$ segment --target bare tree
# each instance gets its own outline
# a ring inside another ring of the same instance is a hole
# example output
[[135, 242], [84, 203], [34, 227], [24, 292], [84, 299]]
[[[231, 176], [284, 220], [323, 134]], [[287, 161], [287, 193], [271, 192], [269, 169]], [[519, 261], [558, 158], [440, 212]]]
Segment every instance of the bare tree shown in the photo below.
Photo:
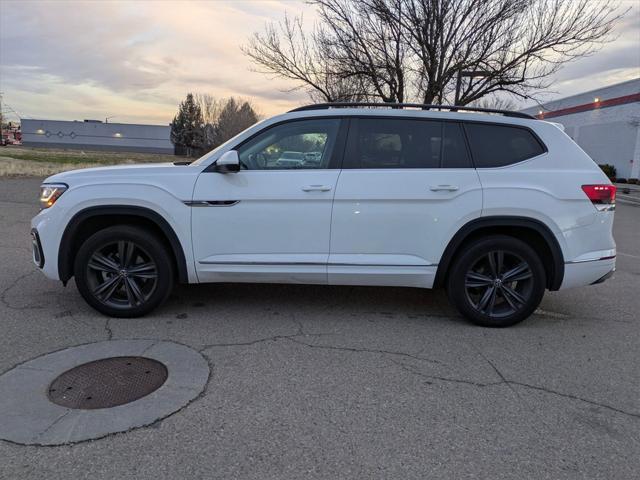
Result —
[[306, 89], [312, 98], [317, 101], [339, 101], [351, 98], [357, 90], [357, 83], [352, 80], [337, 77], [325, 55], [326, 47], [320, 39], [321, 33], [316, 30], [309, 34], [305, 33], [302, 16], [293, 18], [285, 15], [284, 20], [276, 25], [272, 23], [267, 25], [263, 33], [256, 33], [250, 40], [248, 46], [244, 47], [245, 54], [249, 56], [263, 73], [271, 74], [296, 81], [296, 86], [291, 90]]
[[175, 145], [185, 149], [186, 153], [191, 156], [203, 154], [218, 146], [252, 125], [259, 120], [260, 115], [249, 100], [240, 99], [232, 97], [226, 98], [217, 98], [209, 94], [189, 94], [185, 101], [180, 104], [179, 110], [172, 124], [171, 138]]
[[[323, 53], [323, 57], [334, 77], [355, 82], [355, 90], [359, 96], [369, 97], [387, 102], [403, 102], [405, 98], [407, 45], [403, 37], [402, 26], [393, 15], [387, 14], [387, 10], [376, 8], [375, 2], [340, 0], [314, 0], [318, 7], [322, 27], [317, 30], [316, 38]], [[398, 14], [402, 15], [403, 0], [388, 0], [388, 7]]]
[[319, 22], [310, 33], [306, 33], [301, 17], [286, 17], [281, 23], [268, 25], [263, 33], [255, 33], [244, 50], [261, 71], [295, 81], [295, 88], [306, 88], [314, 101], [379, 100], [386, 102], [419, 101], [425, 103], [450, 102], [460, 72], [474, 71], [476, 76], [461, 83], [459, 104], [465, 105], [497, 92], [505, 92], [516, 97], [527, 98], [534, 92], [550, 87], [550, 77], [567, 62], [593, 53], [604, 43], [612, 39], [612, 30], [616, 22], [625, 13], [614, 0], [606, 4], [589, 0], [309, 0], [317, 6]]
[[498, 97], [494, 95], [489, 95], [484, 97], [479, 100], [472, 102], [472, 106], [482, 108], [504, 110], [516, 110], [516, 104], [511, 98]]
[[210, 150], [215, 147], [216, 139], [215, 129], [214, 126], [218, 124], [218, 119], [225, 103], [225, 99], [219, 99], [210, 94], [195, 93], [194, 96], [194, 100], [201, 110], [204, 127], [203, 126], [204, 146], [205, 150]]
[[223, 98], [217, 98], [210, 94], [206, 93], [194, 93], [194, 101], [197, 103], [201, 110], [204, 123], [212, 124], [217, 123], [218, 118], [227, 100]]
[[258, 116], [251, 104], [247, 101], [237, 100], [231, 96], [224, 104], [220, 112], [216, 123], [213, 124], [214, 138], [213, 147], [223, 143], [252, 125], [258, 121]]

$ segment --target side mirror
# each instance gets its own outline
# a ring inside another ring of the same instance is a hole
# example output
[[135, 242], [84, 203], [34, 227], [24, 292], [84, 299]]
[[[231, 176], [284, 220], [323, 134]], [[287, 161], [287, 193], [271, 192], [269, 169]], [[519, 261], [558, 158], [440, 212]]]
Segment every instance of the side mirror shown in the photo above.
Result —
[[223, 154], [216, 162], [213, 171], [220, 173], [236, 173], [240, 171], [240, 162], [238, 152], [234, 150], [230, 150]]

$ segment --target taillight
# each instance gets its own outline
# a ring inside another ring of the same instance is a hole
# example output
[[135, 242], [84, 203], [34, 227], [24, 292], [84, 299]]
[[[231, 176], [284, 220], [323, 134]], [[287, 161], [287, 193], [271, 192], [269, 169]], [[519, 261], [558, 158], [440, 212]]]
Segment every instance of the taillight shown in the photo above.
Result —
[[615, 185], [607, 184], [603, 184], [599, 185], [582, 185], [582, 189], [597, 209], [602, 211], [615, 209], [615, 200], [617, 187]]

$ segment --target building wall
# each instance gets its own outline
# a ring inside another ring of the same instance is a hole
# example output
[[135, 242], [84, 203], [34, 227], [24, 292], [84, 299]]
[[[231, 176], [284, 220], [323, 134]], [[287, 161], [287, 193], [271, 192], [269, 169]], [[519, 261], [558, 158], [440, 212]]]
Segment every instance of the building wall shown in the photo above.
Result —
[[170, 140], [170, 126], [111, 123], [25, 119], [21, 122], [23, 144], [27, 146], [59, 148], [74, 148], [90, 150], [124, 151], [162, 153], [174, 154], [174, 147]]
[[565, 132], [598, 164], [610, 164], [615, 166], [618, 178], [638, 178], [640, 174], [640, 78], [618, 84], [550, 102], [539, 107], [533, 107], [523, 111], [545, 120], [560, 123], [565, 127]]

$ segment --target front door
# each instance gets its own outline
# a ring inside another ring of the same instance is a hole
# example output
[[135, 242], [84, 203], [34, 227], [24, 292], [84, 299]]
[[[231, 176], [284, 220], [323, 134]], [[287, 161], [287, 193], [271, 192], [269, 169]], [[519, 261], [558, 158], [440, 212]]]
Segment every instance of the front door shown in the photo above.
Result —
[[225, 173], [205, 172], [199, 176], [193, 193], [192, 222], [193, 246], [199, 282], [256, 282], [327, 283], [327, 261], [329, 252], [331, 212], [336, 183], [339, 175], [338, 156], [343, 150], [336, 145], [344, 140], [344, 135], [339, 135], [341, 120], [336, 118], [314, 119], [290, 121], [268, 127], [236, 147], [243, 168], [237, 173]]
[[472, 166], [461, 124], [457, 122], [401, 118], [380, 118], [365, 117], [352, 120], [343, 166], [334, 197], [328, 277], [330, 284], [390, 285], [432, 287], [439, 260], [448, 242], [462, 225], [482, 214], [482, 190], [476, 170]]

